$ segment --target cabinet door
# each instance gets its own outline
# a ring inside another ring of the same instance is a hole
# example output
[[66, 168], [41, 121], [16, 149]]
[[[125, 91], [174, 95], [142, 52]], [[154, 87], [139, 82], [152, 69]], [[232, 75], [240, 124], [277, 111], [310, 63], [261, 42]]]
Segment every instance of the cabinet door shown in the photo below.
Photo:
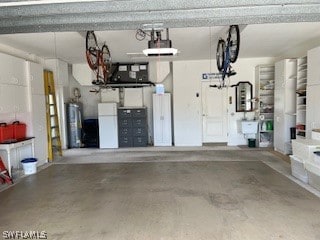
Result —
[[15, 97], [17, 93], [15, 91], [16, 86], [12, 85], [1, 85], [0, 88], [0, 112], [3, 113], [11, 113], [17, 111], [15, 103]]
[[15, 57], [11, 56], [11, 63], [13, 84], [15, 84], [23, 86], [27, 86], [26, 75], [26, 61], [22, 59]]
[[48, 161], [47, 160], [48, 155], [47, 152], [47, 145], [46, 147], [47, 140], [46, 119], [45, 95], [32, 95], [32, 128], [33, 130], [31, 134], [35, 137], [35, 157], [38, 158], [39, 166]]
[[11, 61], [11, 57], [12, 56], [1, 53], [0, 54], [0, 83], [7, 84], [13, 84], [14, 80], [12, 78], [12, 74], [13, 70]]
[[15, 98], [14, 100], [15, 104], [15, 108], [17, 112], [28, 112], [30, 111], [29, 102], [29, 96], [28, 87], [22, 86], [14, 86], [15, 88]]
[[307, 97], [306, 116], [306, 131], [307, 129], [306, 136], [308, 138], [310, 138], [312, 129], [319, 128], [320, 128], [320, 119], [319, 102], [318, 98], [319, 100], [320, 85], [316, 85], [312, 86], [308, 86], [307, 89]]
[[170, 94], [160, 95], [153, 94], [153, 107], [154, 129], [154, 145], [157, 146], [171, 146], [172, 144], [171, 122], [171, 107]]
[[320, 84], [320, 67], [319, 69], [320, 61], [320, 47], [318, 47], [308, 51], [308, 63], [307, 80], [307, 84], [310, 85]]
[[163, 138], [162, 134], [163, 134], [162, 130], [161, 117], [161, 105], [160, 96], [159, 96], [155, 94], [153, 96], [153, 115], [154, 139], [154, 145], [157, 146], [162, 143], [162, 138]]
[[23, 85], [26, 86], [25, 65], [25, 61], [22, 59], [5, 54], [0, 53], [0, 83], [7, 84], [19, 85]]
[[44, 84], [43, 69], [42, 65], [36, 63], [30, 62], [28, 64], [28, 72], [30, 81], [31, 89], [31, 93], [34, 94], [44, 94]]
[[162, 125], [163, 133], [163, 140], [167, 147], [172, 145], [172, 141], [171, 118], [171, 97], [168, 93], [168, 95], [165, 95], [162, 102], [162, 115], [163, 121]]

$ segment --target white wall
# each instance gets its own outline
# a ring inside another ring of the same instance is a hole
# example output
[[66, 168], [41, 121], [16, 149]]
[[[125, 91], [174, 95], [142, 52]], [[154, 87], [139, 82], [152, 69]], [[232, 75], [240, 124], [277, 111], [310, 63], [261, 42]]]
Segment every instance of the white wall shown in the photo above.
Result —
[[[83, 73], [81, 80], [75, 79], [74, 75], [75, 73], [72, 68], [76, 65], [74, 64], [69, 67], [69, 85], [70, 97], [74, 96], [73, 95], [73, 89], [76, 87], [80, 89], [82, 97], [81, 97], [80, 101], [83, 102], [83, 112], [84, 118], [98, 118], [98, 112], [97, 103], [100, 102], [100, 94], [90, 93], [90, 89], [97, 88], [95, 85], [87, 86], [91, 83], [91, 79], [86, 79], [91, 77], [90, 71], [91, 73], [92, 71], [82, 64], [75, 64], [82, 70], [79, 72]], [[167, 93], [172, 93], [172, 64], [168, 62], [151, 61], [148, 66], [149, 70], [149, 80], [156, 83], [163, 84]], [[153, 112], [152, 103], [152, 95], [155, 91], [155, 87], [151, 86], [149, 87], [143, 87], [143, 105], [147, 107], [148, 119], [148, 135], [149, 143], [153, 143], [153, 121], [152, 110]], [[80, 85], [79, 81], [83, 84]], [[87, 73], [84, 71], [89, 71]], [[78, 74], [75, 75], [78, 76]]]
[[72, 73], [72, 67], [70, 64], [68, 73], [69, 77], [69, 99], [65, 102], [69, 102], [71, 97], [72, 99], [74, 96], [73, 92], [74, 88], [78, 88], [80, 90], [81, 96], [81, 97], [79, 101], [83, 103], [83, 115], [84, 119], [97, 119], [98, 117], [98, 104], [100, 101], [100, 93], [97, 94], [95, 93], [90, 92], [90, 90], [98, 87], [90, 86], [86, 86], [80, 85], [78, 81], [75, 79]]
[[[175, 145], [180, 146], [198, 146], [202, 144], [202, 107], [201, 96], [198, 99], [195, 95], [198, 91], [201, 95], [201, 86], [202, 73], [217, 72], [215, 60], [203, 60], [199, 61], [179, 61], [173, 63], [173, 68], [174, 104], [174, 125]], [[237, 75], [231, 77], [229, 83], [230, 85], [235, 84], [240, 81], [250, 81], [253, 85], [253, 95], [255, 91], [254, 87], [255, 79], [255, 68], [257, 65], [273, 63], [274, 59], [270, 58], [259, 58], [241, 59], [241, 58], [232, 66], [237, 73]], [[229, 97], [232, 97], [232, 103], [228, 105], [228, 145], [246, 145], [247, 141], [242, 134], [238, 133], [238, 121], [244, 117], [244, 113], [239, 113], [235, 112], [235, 88], [228, 88], [228, 92], [226, 101], [229, 101]], [[255, 112], [245, 114], [248, 119], [253, 119]]]
[[[27, 124], [27, 136], [36, 136], [35, 145], [35, 157], [38, 158], [38, 165], [41, 165], [47, 162], [47, 147], [40, 138], [46, 141], [47, 137], [46, 130], [39, 131], [35, 134], [37, 129], [45, 127], [45, 124], [40, 126], [34, 124], [33, 114], [35, 109], [39, 113], [42, 109], [43, 119], [45, 119], [45, 110], [40, 106], [44, 106], [44, 102], [38, 102], [36, 103], [37, 109], [32, 106], [35, 100], [34, 92], [36, 92], [35, 87], [39, 88], [38, 84], [34, 84], [37, 79], [43, 82], [43, 74], [41, 69], [40, 72], [40, 78], [35, 79], [30, 76], [29, 65], [25, 60], [38, 60], [35, 62], [43, 62], [43, 59], [19, 50], [8, 47], [5, 52], [11, 54], [0, 54], [0, 62], [1, 68], [0, 75], [0, 122], [10, 123], [17, 120]], [[26, 146], [12, 151], [11, 160], [12, 166], [15, 168], [22, 167], [18, 165], [21, 159], [28, 157], [31, 157], [31, 146]], [[7, 155], [2, 150], [0, 154], [5, 163], [7, 160]], [[5, 48], [4, 45], [0, 45], [1, 50]], [[44, 92], [44, 89], [42, 85], [41, 91]], [[16, 81], [10, 82], [11, 78]], [[44, 95], [42, 99], [44, 101]], [[37, 98], [37, 101], [41, 100]], [[37, 121], [38, 124], [41, 121]]]
[[202, 73], [207, 73], [210, 69], [210, 61], [205, 60], [199, 61], [175, 61], [173, 64], [173, 114], [174, 136], [174, 142], [175, 146], [202, 146], [202, 116], [201, 93], [201, 85]]
[[[252, 83], [253, 87], [253, 94], [255, 94], [255, 67], [258, 65], [269, 64], [273, 64], [275, 60], [274, 58], [239, 58], [236, 63], [232, 65], [234, 70], [238, 73], [230, 78], [230, 85], [235, 84], [240, 81], [248, 81]], [[239, 113], [235, 112], [235, 88], [228, 88], [228, 99], [232, 96], [232, 104], [228, 104], [228, 145], [246, 145], [247, 141], [242, 134], [238, 132], [238, 122], [244, 117], [244, 113]], [[254, 112], [246, 114], [247, 119], [254, 119]]]

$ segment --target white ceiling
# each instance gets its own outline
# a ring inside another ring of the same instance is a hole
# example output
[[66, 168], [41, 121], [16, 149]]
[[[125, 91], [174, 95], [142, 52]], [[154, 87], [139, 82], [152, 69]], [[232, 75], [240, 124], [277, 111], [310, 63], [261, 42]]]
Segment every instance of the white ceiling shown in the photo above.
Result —
[[[318, 41], [320, 46], [320, 22], [315, 22], [311, 23], [285, 23], [269, 24], [251, 25], [245, 26], [241, 33], [240, 58], [261, 57], [279, 57], [289, 50], [308, 42]], [[44, 58], [59, 58], [71, 63], [85, 63], [85, 33], [71, 32], [58, 32], [56, 33], [38, 33], [18, 34], [0, 35], [0, 43], [13, 47]], [[170, 38], [174, 47], [180, 51], [179, 56], [174, 59], [178, 60], [193, 60], [214, 58], [216, 50], [217, 40], [221, 37], [226, 37], [226, 33], [227, 27], [218, 26], [214, 27], [180, 28], [174, 28], [170, 29]], [[146, 60], [146, 58], [141, 59], [137, 58], [133, 59], [128, 57], [126, 53], [141, 53], [143, 49], [147, 48], [147, 43], [148, 39], [141, 41], [135, 40], [135, 30], [122, 30], [118, 31], [97, 31], [96, 34], [100, 43], [106, 42], [109, 47], [114, 62], [129, 62], [133, 61]]]

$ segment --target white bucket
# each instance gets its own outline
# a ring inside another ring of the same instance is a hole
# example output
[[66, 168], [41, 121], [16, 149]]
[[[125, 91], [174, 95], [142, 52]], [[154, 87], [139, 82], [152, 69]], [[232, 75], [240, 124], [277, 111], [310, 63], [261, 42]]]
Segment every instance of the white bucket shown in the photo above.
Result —
[[25, 175], [29, 175], [34, 174], [37, 172], [37, 159], [35, 158], [26, 158], [21, 161], [23, 167], [24, 173]]

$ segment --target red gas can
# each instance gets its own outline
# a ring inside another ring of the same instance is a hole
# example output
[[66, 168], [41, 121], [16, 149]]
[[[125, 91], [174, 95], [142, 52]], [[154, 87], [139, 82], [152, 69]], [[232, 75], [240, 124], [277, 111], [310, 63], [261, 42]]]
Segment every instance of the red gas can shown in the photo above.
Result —
[[26, 124], [22, 123], [18, 122], [20, 121], [17, 121], [13, 122], [11, 126], [13, 127], [13, 138], [16, 139], [22, 139], [26, 138]]
[[12, 140], [14, 138], [13, 135], [13, 127], [12, 125], [8, 125], [5, 123], [0, 123], [0, 143], [4, 142], [8, 140]]

